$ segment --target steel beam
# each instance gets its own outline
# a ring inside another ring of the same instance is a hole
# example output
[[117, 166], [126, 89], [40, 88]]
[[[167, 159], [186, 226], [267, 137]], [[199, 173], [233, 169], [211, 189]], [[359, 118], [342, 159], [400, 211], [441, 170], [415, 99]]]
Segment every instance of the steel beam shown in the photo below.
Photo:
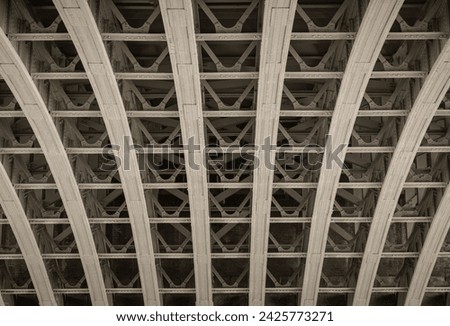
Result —
[[[255, 183], [247, 182], [216, 182], [214, 183], [207, 183], [207, 188], [212, 189], [253, 189]], [[314, 189], [318, 188], [319, 184], [314, 182], [273, 182], [273, 189]], [[380, 182], [339, 182], [336, 189], [381, 189], [383, 184]], [[54, 183], [17, 183], [13, 185], [15, 189], [29, 190], [58, 189], [58, 185]], [[104, 189], [124, 189], [122, 184], [116, 183], [78, 183], [79, 189], [87, 190], [88, 189], [95, 190]], [[143, 189], [189, 189], [188, 183], [154, 183], [143, 183]], [[403, 187], [409, 189], [415, 188], [419, 189], [430, 188], [446, 188], [447, 184], [444, 182], [406, 182]]]
[[[330, 110], [280, 110], [280, 117], [331, 117], [334, 112]], [[235, 110], [219, 110], [217, 111], [203, 111], [203, 117], [256, 117], [256, 111]], [[358, 117], [397, 117], [408, 116], [410, 110], [367, 110], [363, 111], [358, 111]], [[168, 118], [178, 117], [178, 111], [127, 111], [127, 116], [135, 118], [153, 118], [157, 117]], [[52, 116], [57, 117], [98, 117], [101, 112], [93, 111], [52, 111]], [[435, 116], [439, 117], [444, 116], [446, 117], [450, 116], [450, 110], [441, 109], [443, 110], [437, 110]], [[20, 115], [20, 112], [16, 113], [16, 111], [0, 111], [0, 117], [6, 116], [9, 114], [13, 115], [17, 114]]]
[[2, 29], [0, 29], [0, 72], [18, 102], [37, 138], [46, 158], [56, 184], [71, 225], [80, 255], [93, 305], [108, 305], [104, 282], [93, 237], [82, 200], [72, 168], [56, 128], [45, 104], [36, 86], [33, 82], [25, 66]]
[[[307, 254], [306, 252], [269, 252], [267, 257], [271, 259], [293, 259], [306, 258]], [[246, 259], [250, 258], [251, 253], [239, 252], [221, 252], [211, 254], [212, 259]], [[325, 258], [342, 259], [348, 259], [363, 258], [363, 253], [361, 252], [325, 252]], [[420, 253], [416, 252], [382, 252], [382, 258], [397, 259], [416, 258], [420, 258]], [[187, 260], [195, 258], [193, 253], [155, 253], [155, 257], [159, 259], [185, 259]], [[41, 258], [47, 260], [79, 259], [79, 254], [75, 253], [53, 253], [51, 254], [43, 254]], [[116, 260], [121, 259], [136, 259], [136, 253], [99, 253], [99, 259], [112, 259]], [[0, 254], [0, 260], [17, 260], [26, 259], [26, 257], [22, 254]], [[433, 257], [438, 258], [450, 258], [450, 252], [439, 252]], [[426, 283], [424, 288], [426, 288]]]
[[0, 203], [6, 216], [10, 226], [15, 236], [16, 240], [26, 264], [39, 301], [41, 305], [57, 305], [56, 299], [53, 293], [52, 287], [43, 259], [27, 216], [16, 192], [5, 169], [4, 165], [0, 161]]
[[[330, 117], [333, 115], [333, 111], [329, 110], [280, 110], [280, 117]], [[203, 117], [256, 117], [256, 111], [247, 110], [219, 110], [217, 111], [203, 111]], [[156, 118], [154, 117], [171, 118], [178, 117], [178, 111], [127, 111], [127, 116], [135, 118]], [[358, 117], [397, 117], [406, 116], [409, 114], [409, 110], [367, 110], [358, 112]], [[52, 116], [57, 117], [98, 117], [100, 113], [96, 111], [52, 111]], [[20, 112], [12, 111], [4, 111], [0, 113], [0, 117], [11, 115], [20, 116]], [[450, 110], [437, 110], [436, 116], [450, 116]]]
[[187, 181], [191, 215], [192, 238], [194, 257], [194, 267], [197, 305], [213, 305], [212, 294], [212, 280], [210, 226], [209, 221], [209, 206], [205, 148], [205, 132], [202, 111], [202, 94], [200, 80], [200, 74], [195, 36], [193, 2], [186, 0], [160, 0], [161, 14], [163, 19], [169, 51], [174, 79], [180, 120], [182, 138], [185, 145], [199, 147], [190, 149], [184, 154], [188, 157], [186, 167]]
[[434, 115], [450, 86], [450, 41], [447, 41], [442, 51], [434, 64], [415, 101], [404, 127], [392, 158], [379, 196], [369, 234], [367, 239], [364, 256], [361, 264], [353, 305], [368, 305], [383, 249], [395, 209], [412, 164], [421, 142]]
[[[348, 147], [347, 154], [378, 153], [394, 153], [396, 147], [388, 146], [351, 146], [353, 147]], [[100, 155], [109, 154], [113, 151], [107, 148], [89, 147], [68, 147], [66, 150], [67, 154]], [[317, 147], [288, 146], [275, 148], [277, 153], [322, 153], [326, 150], [321, 147]], [[24, 147], [6, 147], [4, 148], [0, 148], [0, 154], [17, 155], [43, 154], [42, 149], [34, 147], [30, 148]], [[205, 148], [205, 153], [244, 153], [249, 154], [255, 151], [252, 147], [209, 147]], [[146, 147], [141, 149], [140, 150], [140, 154], [178, 154], [183, 153], [184, 149], [175, 147], [170, 148], [164, 147]], [[422, 146], [418, 148], [418, 153], [450, 153], [450, 146], [442, 145], [435, 145], [433, 146]]]
[[[101, 36], [104, 41], [144, 42], [165, 42], [166, 38], [165, 34], [155, 33], [102, 33]], [[197, 33], [195, 37], [197, 41], [250, 41], [261, 40], [263, 34], [259, 33]], [[357, 34], [353, 32], [296, 32], [291, 35], [292, 40], [314, 40], [318, 41], [343, 40], [353, 40]], [[9, 35], [11, 40], [18, 41], [66, 41], [71, 39], [69, 33], [13, 33]], [[393, 32], [388, 34], [387, 39], [392, 40], [420, 40], [443, 39], [448, 38], [447, 34], [439, 32]]]
[[[219, 110], [217, 111], [203, 111], [203, 117], [213, 118], [228, 117], [256, 117], [256, 110]], [[280, 112], [280, 117], [332, 117], [334, 111], [328, 110], [282, 110]], [[178, 118], [178, 111], [163, 111], [155, 110], [153, 111], [125, 111], [128, 118]], [[358, 112], [358, 117], [405, 117], [409, 115], [409, 110], [366, 110]], [[51, 116], [65, 118], [91, 117], [92, 118], [101, 117], [101, 111], [90, 111], [82, 110], [78, 111], [60, 110], [51, 111]], [[0, 111], [0, 118], [11, 117], [24, 117], [23, 112], [19, 111]], [[438, 117], [450, 117], [450, 110], [446, 109], [439, 109], [434, 116]]]
[[[293, 294], [301, 292], [303, 288], [297, 287], [273, 287], [266, 289], [266, 292], [272, 294]], [[354, 293], [355, 288], [349, 287], [323, 287], [319, 289], [319, 293], [330, 293], [328, 294], [338, 293], [345, 294], [350, 293]], [[249, 294], [249, 288], [213, 288], [212, 291], [215, 294]], [[108, 294], [142, 294], [142, 288], [107, 288], [106, 290]], [[165, 288], [160, 290], [160, 294], [195, 294], [196, 288]], [[9, 295], [30, 295], [35, 294], [35, 289], [0, 289], [0, 294]], [[406, 293], [408, 289], [405, 287], [376, 287], [373, 292], [380, 293]], [[62, 288], [58, 289], [54, 289], [55, 294], [67, 294], [78, 295], [87, 293], [87, 289], [79, 288]], [[450, 292], [450, 287], [428, 287], [426, 292], [433, 293], [445, 293]]]
[[297, 0], [269, 0], [264, 2], [263, 28], [260, 55], [261, 56], [257, 94], [257, 111], [255, 127], [255, 145], [259, 147], [255, 154], [255, 162], [259, 162], [259, 166], [254, 170], [252, 194], [251, 250], [249, 276], [249, 305], [264, 305], [265, 297], [267, 258], [267, 253], [269, 237], [270, 211], [273, 185], [274, 169], [268, 165], [275, 160], [275, 150], [270, 146], [276, 146], [282, 94], [283, 90], [285, 71]]
[[[174, 80], [174, 73], [155, 72], [117, 72], [113, 74], [113, 79], [122, 80]], [[260, 79], [259, 72], [204, 72], [199, 75], [200, 80], [249, 80]], [[303, 79], [314, 80], [343, 79], [345, 72], [326, 71], [308, 72], [290, 72], [285, 72], [284, 79], [297, 80]], [[89, 78], [88, 74], [84, 72], [40, 72], [32, 74], [33, 79], [38, 80], [85, 80]], [[368, 76], [375, 79], [397, 79], [422, 78], [426, 77], [426, 71], [373, 71]]]
[[134, 150], [130, 127], [125, 113], [125, 109], [119, 89], [114, 77], [114, 73], [98, 28], [88, 3], [84, 0], [69, 1], [65, 0], [55, 0], [54, 3], [70, 35], [80, 57], [95, 94], [111, 143], [118, 146], [117, 156], [119, 160], [117, 164], [124, 194], [126, 200], [137, 257], [140, 279], [143, 290], [144, 304], [149, 305], [161, 305], [156, 265], [154, 255], [151, 231], [147, 220], [148, 212], [136, 154]]
[[[332, 146], [348, 145], [351, 135], [365, 91], [379, 54], [391, 27], [401, 7], [403, 0], [372, 0], [367, 7], [347, 64], [336, 103], [327, 139], [327, 146], [331, 146], [332, 150], [324, 154], [314, 207], [309, 238], [308, 253], [303, 280], [303, 290], [301, 296], [301, 305], [316, 305], [328, 232], [334, 205], [334, 200], [337, 191], [342, 168], [337, 162], [328, 163], [329, 157], [334, 150]], [[345, 157], [347, 146], [338, 154], [338, 158], [343, 162]]]
[[[149, 217], [149, 223], [154, 224], [163, 224], [190, 223], [191, 217]], [[210, 217], [210, 223], [221, 224], [233, 223], [234, 224], [248, 224], [252, 222], [250, 217]], [[89, 218], [89, 224], [129, 224], [129, 218], [121, 217], [96, 217], [94, 218]], [[311, 223], [311, 217], [271, 217], [270, 223], [281, 224], [292, 224]], [[429, 223], [432, 221], [432, 217], [422, 216], [401, 216], [393, 218], [393, 223]], [[31, 225], [62, 224], [69, 224], [69, 220], [65, 218], [33, 218], [35, 219], [27, 219]], [[371, 223], [372, 217], [332, 217], [331, 223]], [[8, 219], [0, 219], [0, 225], [4, 225], [9, 224]]]

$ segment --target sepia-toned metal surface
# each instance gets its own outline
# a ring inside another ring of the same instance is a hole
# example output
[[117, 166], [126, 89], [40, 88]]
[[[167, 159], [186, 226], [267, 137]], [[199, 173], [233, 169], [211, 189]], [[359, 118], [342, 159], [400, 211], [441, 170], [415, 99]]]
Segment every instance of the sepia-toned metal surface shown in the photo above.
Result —
[[450, 128], [449, 4], [447, 0], [177, 0], [0, 0], [0, 297], [0, 305], [446, 305], [450, 304], [449, 166]]

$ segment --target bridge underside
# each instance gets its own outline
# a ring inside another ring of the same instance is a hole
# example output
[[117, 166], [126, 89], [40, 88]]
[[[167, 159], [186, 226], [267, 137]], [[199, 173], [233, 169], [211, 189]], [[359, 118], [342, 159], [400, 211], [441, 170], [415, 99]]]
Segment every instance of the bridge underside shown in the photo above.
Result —
[[[450, 49], [450, 14], [447, 0], [130, 0], [24, 0], [0, 2], [0, 59], [0, 266], [0, 305], [88, 305], [95, 304], [128, 305], [158, 304], [167, 305], [406, 305], [450, 305], [450, 187]], [[49, 137], [50, 130], [36, 130], [50, 123], [55, 137]], [[35, 102], [40, 104], [40, 114], [32, 111]], [[20, 70], [20, 77], [7, 75]]]

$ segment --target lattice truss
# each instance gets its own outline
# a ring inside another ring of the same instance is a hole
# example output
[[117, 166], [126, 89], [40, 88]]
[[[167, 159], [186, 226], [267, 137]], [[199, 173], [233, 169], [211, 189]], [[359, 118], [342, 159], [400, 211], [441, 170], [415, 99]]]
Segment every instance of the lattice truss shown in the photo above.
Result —
[[287, 305], [450, 304], [450, 190], [446, 190], [449, 181], [450, 125], [450, 79], [449, 8], [446, 0], [244, 0], [240, 1], [218, 0], [53, 0], [0, 0], [0, 200], [0, 303], [8, 305], [182, 305]]

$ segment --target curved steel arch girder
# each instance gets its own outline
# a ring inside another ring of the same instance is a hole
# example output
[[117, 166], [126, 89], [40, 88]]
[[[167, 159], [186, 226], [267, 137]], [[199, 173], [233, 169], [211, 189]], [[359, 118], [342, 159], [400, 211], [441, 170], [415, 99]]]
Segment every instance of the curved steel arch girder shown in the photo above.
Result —
[[0, 203], [7, 218], [10, 226], [14, 234], [26, 264], [39, 301], [41, 305], [58, 305], [53, 292], [52, 286], [40, 251], [30, 224], [19, 198], [2, 163], [0, 161]]
[[[381, 256], [398, 200], [421, 142], [441, 102], [450, 86], [450, 41], [447, 41], [441, 53], [434, 64], [419, 93], [413, 105], [397, 144], [381, 189], [368, 237], [362, 262], [357, 282], [353, 305], [368, 305], [369, 303]], [[428, 240], [434, 234], [429, 232], [427, 238], [428, 242], [427, 246], [435, 245], [432, 239]], [[442, 227], [442, 219], [446, 218], [438, 215], [437, 225]], [[425, 273], [419, 277], [424, 279], [414, 280], [424, 282]], [[414, 289], [409, 291], [410, 299]], [[422, 257], [421, 264], [427, 262]], [[426, 254], [423, 248], [421, 255]], [[435, 241], [441, 240], [436, 236]], [[425, 250], [432, 249], [428, 246]], [[418, 268], [424, 268], [420, 264]], [[418, 283], [412, 286], [416, 287]], [[436, 229], [430, 231], [435, 232]]]
[[405, 300], [405, 305], [421, 305], [426, 289], [440, 251], [447, 235], [450, 229], [450, 186], [448, 186], [442, 198], [429, 229], [423, 246], [415, 267], [414, 271]]
[[92, 305], [108, 305], [103, 277], [92, 233], [79, 189], [68, 158], [56, 128], [45, 104], [37, 88], [22, 61], [2, 29], [0, 29], [0, 72], [21, 107], [35, 134], [48, 163], [59, 192], [69, 220], [80, 255], [80, 259], [82, 263], [90, 293]]
[[[331, 168], [328, 163], [328, 155], [334, 151], [334, 147], [343, 144], [348, 144], [358, 113], [361, 102], [379, 53], [404, 0], [371, 0], [364, 15], [349, 58], [338, 95], [330, 127], [326, 146], [331, 146], [332, 150], [324, 153], [323, 162], [321, 169], [312, 218], [303, 284], [301, 298], [301, 305], [316, 305], [327, 239], [334, 203], [342, 170], [341, 165], [331, 161]], [[338, 154], [339, 159], [343, 162], [347, 151], [347, 145]]]
[[[273, 162], [275, 158], [275, 151], [266, 147], [277, 143], [278, 126], [286, 65], [297, 2], [296, 0], [271, 0], [264, 2], [264, 13], [261, 49], [260, 72], [258, 84], [255, 130], [255, 145], [258, 149], [254, 154], [257, 161], [266, 163], [267, 151], [269, 151], [270, 158], [269, 162]], [[265, 294], [268, 246], [274, 170], [265, 164], [261, 164], [254, 170], [252, 194], [252, 207], [250, 251], [249, 286], [249, 305], [264, 305]]]
[[193, 4], [188, 0], [175, 1], [160, 1], [161, 13], [163, 19], [173, 71], [181, 128], [183, 143], [193, 142], [195, 146], [199, 145], [200, 149], [188, 154], [192, 156], [189, 161], [198, 165], [186, 164], [186, 170], [191, 215], [192, 237], [194, 257], [194, 267], [197, 305], [212, 305], [212, 273], [210, 229], [209, 216], [208, 180], [206, 171], [205, 138], [199, 66], [195, 36]]
[[[66, 1], [62, 0], [53, 0], [55, 5], [69, 33], [81, 59], [95, 94], [109, 137], [111, 144], [118, 145], [119, 149], [115, 156], [120, 160], [117, 164], [129, 215], [132, 232], [137, 255], [137, 260], [145, 305], [160, 305], [161, 301], [150, 226], [148, 219], [148, 211], [137, 158], [133, 148], [132, 136], [121, 94], [115, 78], [114, 73], [105, 48], [99, 30], [87, 1], [83, 0]], [[124, 166], [127, 161], [128, 167]]]

